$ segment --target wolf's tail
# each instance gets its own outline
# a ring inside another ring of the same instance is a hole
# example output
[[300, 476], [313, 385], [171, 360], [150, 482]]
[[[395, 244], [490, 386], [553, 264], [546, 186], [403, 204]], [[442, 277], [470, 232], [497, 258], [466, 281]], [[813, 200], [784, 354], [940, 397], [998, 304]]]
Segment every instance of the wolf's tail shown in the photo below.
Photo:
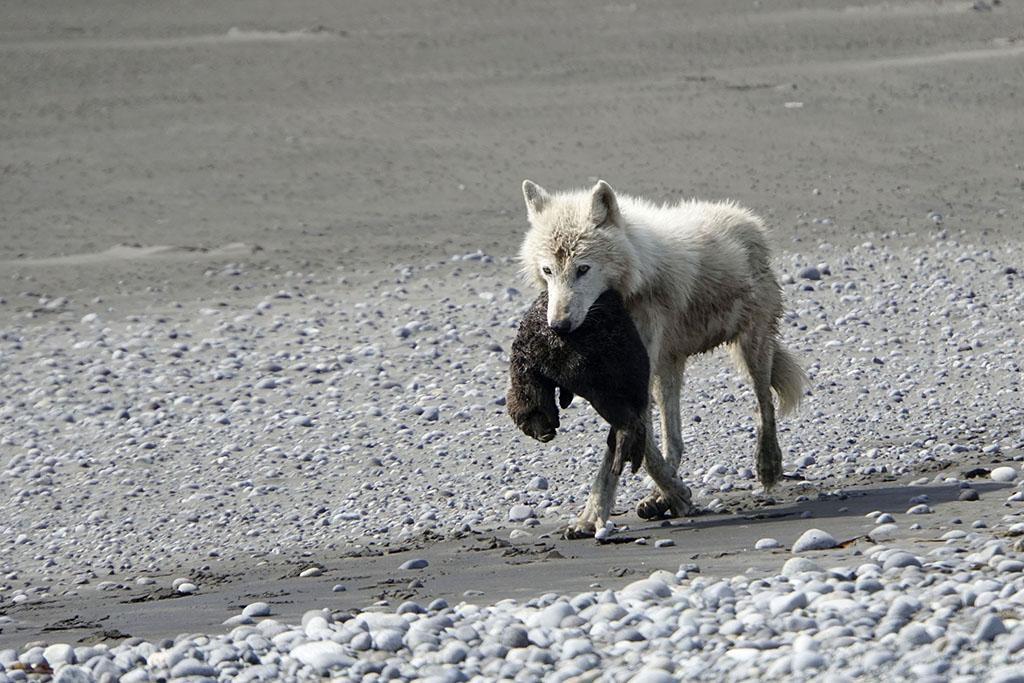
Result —
[[789, 351], [780, 343], [776, 343], [772, 364], [771, 384], [779, 399], [779, 412], [783, 415], [790, 413], [797, 408], [802, 398], [807, 380], [806, 374]]

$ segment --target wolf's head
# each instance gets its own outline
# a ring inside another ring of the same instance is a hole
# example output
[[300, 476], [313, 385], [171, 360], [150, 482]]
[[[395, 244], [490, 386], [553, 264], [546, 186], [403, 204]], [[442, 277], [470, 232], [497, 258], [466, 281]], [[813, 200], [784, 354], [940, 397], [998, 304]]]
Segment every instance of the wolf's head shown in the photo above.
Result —
[[600, 181], [589, 191], [550, 194], [533, 182], [527, 180], [522, 184], [530, 227], [522, 245], [520, 255], [525, 276], [548, 292], [547, 322], [552, 329], [563, 334], [574, 330], [582, 324], [595, 301], [606, 289], [615, 289], [625, 296], [632, 292], [635, 252], [626, 234], [627, 229], [615, 193], [605, 181]]

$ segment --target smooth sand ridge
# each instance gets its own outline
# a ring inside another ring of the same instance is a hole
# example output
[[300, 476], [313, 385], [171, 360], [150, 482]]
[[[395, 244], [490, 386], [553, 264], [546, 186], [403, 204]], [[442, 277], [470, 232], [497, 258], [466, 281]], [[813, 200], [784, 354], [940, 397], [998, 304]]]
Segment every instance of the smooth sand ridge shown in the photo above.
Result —
[[11, 51], [125, 50], [174, 49], [208, 46], [242, 44], [246, 43], [312, 41], [336, 39], [345, 33], [322, 27], [294, 30], [250, 30], [233, 27], [223, 34], [187, 35], [163, 38], [157, 37], [135, 37], [99, 39], [75, 37], [56, 40], [36, 40], [0, 42], [0, 52]]
[[[873, 59], [860, 59], [836, 61], [785, 67], [795, 73], [808, 72], [835, 72], [893, 68], [929, 67], [969, 62], [983, 62], [989, 60], [1012, 60], [1024, 57], [1024, 44], [1008, 43], [985, 48], [957, 50], [944, 52], [931, 52], [919, 54], [911, 54]], [[778, 66], [765, 69], [778, 69], [783, 68]]]
[[241, 243], [233, 243], [214, 248], [161, 245], [150, 246], [119, 244], [101, 252], [78, 254], [45, 258], [19, 259], [8, 262], [9, 266], [80, 266], [85, 265], [106, 266], [113, 262], [128, 260], [138, 260], [158, 258], [193, 258], [199, 256], [217, 259], [235, 256], [250, 256], [262, 249], [258, 246]]

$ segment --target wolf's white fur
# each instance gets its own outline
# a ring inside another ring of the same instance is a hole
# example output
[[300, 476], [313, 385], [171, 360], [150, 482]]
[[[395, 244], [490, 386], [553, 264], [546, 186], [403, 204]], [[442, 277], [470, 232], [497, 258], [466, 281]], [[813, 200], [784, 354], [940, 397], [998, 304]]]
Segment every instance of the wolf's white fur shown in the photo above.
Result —
[[[771, 392], [774, 388], [783, 414], [795, 408], [803, 392], [804, 376], [799, 366], [778, 340], [778, 320], [782, 312], [781, 292], [769, 264], [769, 253], [762, 221], [751, 212], [731, 202], [686, 201], [671, 205], [656, 205], [643, 199], [615, 193], [603, 180], [589, 190], [550, 194], [531, 181], [524, 181], [523, 188], [530, 225], [520, 252], [524, 275], [549, 294], [548, 321], [553, 328], [573, 329], [581, 324], [594, 301], [608, 287], [620, 292], [647, 348], [652, 368], [652, 392], [661, 416], [663, 458], [650, 440], [644, 463], [657, 488], [638, 510], [641, 514], [668, 509], [677, 514], [688, 514], [692, 508], [688, 489], [675, 477], [682, 453], [679, 399], [686, 358], [728, 343], [740, 365], [750, 373], [759, 405], [758, 473], [767, 487], [781, 476], [781, 456], [775, 436], [775, 415]], [[601, 468], [576, 530], [584, 534], [607, 521], [618, 480], [606, 462]]]

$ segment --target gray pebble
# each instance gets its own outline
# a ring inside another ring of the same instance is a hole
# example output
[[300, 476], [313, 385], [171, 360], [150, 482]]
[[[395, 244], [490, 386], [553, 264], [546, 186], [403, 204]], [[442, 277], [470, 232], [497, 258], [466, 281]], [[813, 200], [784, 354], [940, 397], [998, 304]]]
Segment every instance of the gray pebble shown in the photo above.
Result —
[[502, 631], [501, 636], [501, 644], [511, 649], [524, 648], [528, 647], [530, 643], [526, 629], [520, 626], [509, 626]]
[[175, 678], [188, 677], [192, 676], [199, 677], [213, 677], [217, 675], [216, 670], [211, 666], [205, 662], [190, 658], [185, 658], [178, 662], [171, 670], [171, 676]]
[[518, 504], [512, 506], [508, 514], [509, 521], [514, 522], [522, 522], [535, 516], [534, 509], [527, 505]]
[[414, 570], [423, 569], [429, 566], [429, 563], [426, 559], [418, 558], [408, 560], [400, 565], [399, 569], [404, 570]]
[[990, 641], [994, 640], [996, 636], [1006, 633], [1007, 631], [1003, 622], [998, 615], [988, 615], [981, 621], [973, 635], [974, 641]]

